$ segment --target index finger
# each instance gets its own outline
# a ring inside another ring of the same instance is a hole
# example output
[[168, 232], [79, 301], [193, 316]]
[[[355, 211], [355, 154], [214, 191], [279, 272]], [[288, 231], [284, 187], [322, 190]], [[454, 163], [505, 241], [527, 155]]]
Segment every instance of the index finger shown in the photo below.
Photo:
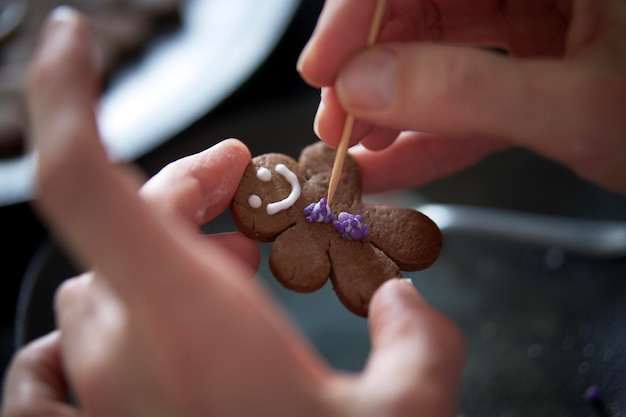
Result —
[[[203, 267], [207, 267], [208, 260], [215, 256], [230, 257], [215, 245], [212, 252], [203, 252], [196, 246], [197, 227], [174, 216], [166, 219], [138, 196], [139, 182], [121, 167], [111, 164], [100, 142], [94, 112], [94, 106], [98, 91], [98, 79], [93, 61], [92, 40], [86, 21], [70, 8], [56, 10], [46, 26], [40, 46], [31, 65], [27, 95], [28, 108], [31, 116], [34, 151], [37, 155], [36, 190], [36, 202], [53, 230], [86, 267], [98, 269], [120, 294], [126, 297], [146, 296], [159, 300], [158, 294], [169, 294], [181, 285], [171, 278], [181, 275], [181, 264], [193, 269], [193, 262], [204, 260]], [[210, 168], [215, 176], [226, 170], [243, 171], [248, 161], [245, 157], [220, 160]], [[215, 266], [215, 274], [248, 275], [248, 271], [232, 262], [222, 262], [219, 269]], [[238, 180], [236, 175], [219, 185], [225, 189], [237, 187]]]
[[338, 0], [327, 0], [320, 16], [318, 23], [310, 40], [303, 52], [298, 63], [298, 69], [304, 79], [311, 84], [317, 86], [327, 86], [332, 84], [334, 77], [341, 64], [347, 57], [360, 50], [365, 46], [368, 33], [376, 7], [376, 0], [360, 0], [354, 1]]

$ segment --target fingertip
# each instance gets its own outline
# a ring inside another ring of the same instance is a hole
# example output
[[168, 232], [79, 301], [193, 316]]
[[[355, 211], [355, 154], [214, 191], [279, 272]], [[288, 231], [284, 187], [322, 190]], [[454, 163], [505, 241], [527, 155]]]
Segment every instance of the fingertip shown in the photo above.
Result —
[[333, 85], [338, 71], [344, 61], [350, 56], [365, 46], [368, 32], [372, 22], [372, 18], [376, 5], [376, 0], [355, 0], [345, 1], [327, 1], [324, 5], [315, 28], [311, 37], [298, 59], [297, 68], [302, 78], [309, 84], [316, 87]]
[[[315, 134], [324, 142], [333, 148], [337, 148], [345, 128], [347, 118], [347, 114], [339, 102], [334, 88], [330, 87], [322, 88], [320, 104], [315, 115], [313, 127]], [[374, 126], [367, 122], [360, 120], [356, 120], [353, 125], [349, 142], [350, 147], [355, 145], [370, 134], [374, 130]]]
[[374, 348], [383, 346], [393, 339], [400, 337], [405, 337], [414, 330], [413, 317], [419, 316], [419, 310], [425, 309], [425, 302], [410, 281], [402, 279], [392, 279], [387, 281], [379, 287], [372, 298], [369, 308], [370, 329], [372, 336], [372, 341]]
[[313, 39], [310, 39], [306, 44], [300, 54], [297, 61], [296, 68], [297, 71], [303, 80], [308, 84], [316, 88], [320, 88], [323, 84], [319, 82], [324, 80], [322, 79], [316, 78], [317, 70], [311, 67], [314, 60], [311, 59]]
[[141, 195], [161, 211], [180, 214], [185, 221], [190, 221], [194, 227], [204, 224], [218, 215], [227, 208], [240, 182], [244, 172], [251, 160], [251, 152], [241, 140], [230, 138], [219, 142], [205, 150], [171, 162], [155, 175], [147, 181], [141, 189]]
[[441, 348], [449, 353], [451, 357], [463, 356], [464, 348], [462, 333], [456, 324], [429, 305], [415, 287], [410, 279], [391, 279], [384, 283], [375, 293], [370, 306], [370, 324], [373, 340], [376, 346], [392, 345], [402, 340], [418, 340], [424, 342], [433, 347], [432, 352]]
[[5, 376], [3, 391], [4, 402], [2, 409], [2, 416], [27, 416], [45, 415], [74, 416], [73, 410], [65, 403], [67, 392], [66, 380], [63, 374], [60, 347], [61, 340], [60, 331], [56, 330], [29, 342], [18, 350], [11, 360]]
[[230, 138], [224, 140], [209, 148], [205, 155], [209, 158], [208, 163], [214, 166], [216, 170], [221, 172], [222, 180], [223, 184], [232, 184], [233, 191], [239, 183], [245, 169], [250, 162], [252, 158], [250, 150], [240, 139]]
[[[370, 307], [370, 325], [372, 344], [372, 351], [367, 364], [364, 377], [365, 387], [373, 387], [378, 390], [384, 389], [389, 404], [408, 410], [413, 414], [426, 415], [444, 415], [441, 410], [448, 410], [454, 407], [465, 357], [463, 340], [460, 332], [454, 323], [429, 306], [409, 280], [391, 279], [381, 286], [375, 294]], [[385, 380], [384, 388], [378, 383]]]
[[194, 155], [190, 155], [182, 160], [199, 158], [200, 164], [207, 167], [211, 166], [215, 167], [219, 166], [218, 170], [231, 171], [235, 173], [243, 172], [243, 170], [250, 161], [252, 157], [251, 153], [247, 145], [237, 138], [227, 138]]
[[51, 11], [44, 25], [40, 36], [38, 45], [29, 68], [28, 84], [34, 94], [45, 86], [53, 86], [60, 81], [63, 81], [61, 88], [69, 82], [78, 82], [86, 79], [85, 76], [96, 73], [98, 57], [96, 44], [87, 20], [77, 11], [70, 6], [64, 5], [56, 8]]
[[33, 368], [43, 360], [48, 353], [56, 353], [59, 346], [60, 338], [60, 330], [54, 330], [29, 342], [22, 347], [17, 353], [14, 359], [29, 368]]
[[419, 309], [425, 307], [425, 301], [414, 286], [411, 279], [401, 278], [396, 279], [391, 279], [382, 284], [375, 293], [370, 304], [371, 317], [379, 321], [384, 319], [383, 315], [397, 316], [408, 309], [413, 310]]
[[217, 149], [223, 148], [224, 152], [225, 152], [231, 155], [235, 158], [240, 159], [247, 162], [251, 159], [251, 153], [247, 145], [240, 140], [236, 138], [229, 138], [220, 142], [213, 147]]
[[[47, 156], [38, 160], [38, 171], [44, 166], [51, 166], [50, 162], [59, 157], [68, 158], [73, 154], [80, 154], [83, 160], [90, 160], [92, 147], [87, 152], [78, 145], [90, 147], [98, 141], [88, 141], [83, 139], [98, 137], [93, 104], [97, 101], [100, 91], [95, 42], [86, 19], [76, 11], [68, 6], [62, 6], [52, 11], [42, 30], [38, 46], [27, 69], [25, 96], [31, 124], [31, 133], [29, 137], [33, 142], [32, 146]], [[50, 175], [46, 172], [40, 176], [44, 179]]]
[[205, 175], [205, 179], [219, 171], [221, 177], [218, 182], [214, 181], [210, 182], [212, 189], [205, 189], [210, 194], [214, 189], [219, 188], [219, 184], [224, 184], [232, 188], [237, 186], [246, 167], [250, 162], [252, 157], [249, 149], [241, 140], [234, 138], [229, 138], [217, 143], [208, 149], [199, 154], [201, 162], [204, 166]]
[[89, 273], [84, 273], [84, 274], [71, 278], [65, 280], [59, 285], [54, 294], [54, 309], [57, 316], [57, 320], [61, 321], [63, 312], [72, 306], [75, 305], [77, 300], [83, 300], [88, 292], [93, 280], [93, 274]]

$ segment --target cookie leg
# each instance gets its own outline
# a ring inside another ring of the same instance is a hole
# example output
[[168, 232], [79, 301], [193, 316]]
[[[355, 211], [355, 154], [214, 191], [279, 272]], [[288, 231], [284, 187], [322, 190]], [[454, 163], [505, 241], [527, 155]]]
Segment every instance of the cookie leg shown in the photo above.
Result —
[[[369, 304], [374, 293], [382, 283], [393, 278], [398, 278], [402, 276], [401, 272], [397, 265], [379, 249], [374, 247], [367, 241], [356, 242], [343, 239], [332, 244], [331, 257], [333, 267], [331, 278], [335, 292], [342, 303], [352, 312], [363, 317], [367, 317]], [[355, 246], [360, 246], [356, 251]]]

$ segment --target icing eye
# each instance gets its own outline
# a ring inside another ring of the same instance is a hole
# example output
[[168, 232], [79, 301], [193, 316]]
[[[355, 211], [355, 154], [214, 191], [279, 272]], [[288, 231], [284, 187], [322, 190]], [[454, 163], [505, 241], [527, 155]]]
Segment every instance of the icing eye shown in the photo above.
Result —
[[257, 177], [260, 181], [267, 182], [271, 181], [271, 172], [266, 168], [262, 167], [257, 170]]
[[248, 200], [249, 206], [255, 209], [256, 209], [260, 208], [262, 204], [262, 201], [260, 197], [256, 195], [251, 195]]
[[[281, 211], [288, 209], [293, 206], [300, 196], [301, 192], [301, 188], [297, 176], [288, 168], [282, 164], [278, 164], [275, 168], [276, 172], [287, 180], [291, 186], [291, 190], [288, 196], [282, 200], [267, 204], [266, 211], [268, 215], [273, 215]], [[267, 182], [271, 181], [271, 172], [266, 168], [261, 167], [257, 171], [257, 177], [260, 181]], [[248, 197], [248, 205], [256, 210], [262, 206], [262, 199], [257, 195], [253, 194]]]

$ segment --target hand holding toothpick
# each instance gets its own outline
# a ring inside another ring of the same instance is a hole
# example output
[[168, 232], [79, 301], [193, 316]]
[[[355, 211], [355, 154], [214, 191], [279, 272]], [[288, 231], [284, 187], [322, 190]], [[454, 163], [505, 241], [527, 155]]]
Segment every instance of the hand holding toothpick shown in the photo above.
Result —
[[[341, 138], [338, 146], [330, 180], [327, 198], [327, 204], [330, 206], [337, 186], [339, 181], [350, 138], [355, 120], [351, 114], [347, 114]], [[373, 16], [367, 41], [366, 46], [372, 46], [376, 41], [380, 28], [385, 7], [385, 0], [377, 0], [376, 7]]]

